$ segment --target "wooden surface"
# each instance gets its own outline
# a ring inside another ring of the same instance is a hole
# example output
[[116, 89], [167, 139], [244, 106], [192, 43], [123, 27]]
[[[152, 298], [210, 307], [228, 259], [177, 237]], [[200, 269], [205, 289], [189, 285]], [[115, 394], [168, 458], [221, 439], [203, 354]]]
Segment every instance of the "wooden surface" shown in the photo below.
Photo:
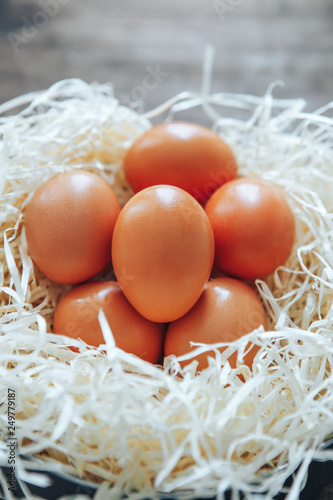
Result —
[[[0, 103], [29, 91], [45, 88], [61, 78], [78, 77], [88, 81], [113, 81], [116, 96], [123, 103], [143, 98], [146, 110], [182, 91], [200, 89], [204, 49], [207, 44], [212, 44], [216, 50], [212, 90], [262, 95], [273, 80], [282, 80], [286, 85], [275, 90], [276, 97], [304, 97], [308, 103], [307, 109], [311, 111], [333, 99], [333, 0], [136, 0], [0, 0]], [[312, 483], [301, 497], [305, 500], [333, 500], [333, 467], [327, 463], [324, 467], [316, 466], [311, 472]], [[156, 76], [147, 89], [148, 73]]]
[[[121, 100], [143, 96], [147, 109], [183, 90], [199, 90], [201, 84], [202, 64], [205, 45], [212, 44], [216, 50], [213, 91], [241, 92], [262, 95], [271, 82], [278, 79], [284, 81], [285, 87], [276, 90], [276, 95], [286, 97], [304, 97], [310, 111], [333, 99], [333, 0], [172, 0], [111, 0], [0, 0], [0, 102], [28, 91], [47, 87], [57, 80], [70, 77], [79, 77], [89, 81], [114, 82], [116, 96]], [[144, 90], [143, 83], [149, 67], [155, 69], [157, 65], [164, 75], [152, 90]], [[41, 6], [50, 2], [55, 4], [54, 12], [47, 14]], [[223, 4], [227, 6], [223, 14]]]

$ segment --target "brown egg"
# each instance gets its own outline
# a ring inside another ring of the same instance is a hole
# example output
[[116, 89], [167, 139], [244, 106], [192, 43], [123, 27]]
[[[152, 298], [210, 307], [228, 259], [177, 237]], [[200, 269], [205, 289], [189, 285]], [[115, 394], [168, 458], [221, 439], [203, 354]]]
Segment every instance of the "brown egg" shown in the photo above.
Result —
[[151, 186], [141, 191], [131, 198], [122, 210], [115, 227], [112, 245], [113, 266], [118, 281], [127, 299], [145, 317], [156, 322], [168, 322], [179, 318], [191, 308], [199, 298], [209, 277], [212, 267], [214, 255], [213, 233], [208, 218], [200, 205], [191, 195], [179, 188], [167, 185]]
[[227, 183], [217, 190], [208, 201], [205, 208], [213, 229], [215, 241], [215, 264], [218, 269], [227, 274], [241, 279], [252, 280], [259, 278], [264, 278], [285, 262], [291, 253], [295, 237], [295, 218], [283, 193], [270, 183], [261, 180], [246, 178], [241, 178]]
[[30, 255], [39, 269], [49, 278], [57, 282], [65, 284], [76, 284], [91, 278], [103, 269], [110, 260], [110, 249], [112, 236], [115, 223], [120, 211], [120, 206], [112, 189], [106, 182], [96, 175], [85, 171], [77, 170], [59, 174], [44, 182], [36, 191], [26, 210], [25, 218], [27, 239]]
[[72, 338], [80, 338], [88, 344], [97, 347], [105, 342], [98, 318], [99, 310], [103, 311], [109, 324], [117, 346], [125, 351], [136, 355], [144, 360], [155, 363], [159, 360], [163, 349], [164, 325], [151, 322], [140, 315], [129, 303], [116, 282], [92, 282], [75, 287], [62, 298], [57, 307], [54, 318], [54, 332], [64, 334]]
[[[190, 345], [190, 341], [209, 344], [221, 342], [232, 342], [262, 325], [266, 326], [265, 312], [259, 298], [249, 286], [238, 280], [231, 278], [218, 278], [208, 282], [207, 286], [197, 303], [185, 316], [170, 324], [166, 335], [164, 351], [165, 356], [173, 355], [180, 356], [194, 349]], [[195, 359], [199, 362], [198, 369], [202, 370], [208, 366], [207, 356], [214, 356], [214, 351], [197, 355]], [[253, 359], [258, 349], [254, 346], [245, 357], [244, 362], [251, 368]], [[231, 367], [236, 368], [237, 351], [228, 358]], [[193, 359], [182, 363], [183, 366], [193, 361]], [[226, 348], [221, 348], [221, 352]]]
[[151, 185], [168, 184], [183, 188], [203, 204], [219, 186], [236, 177], [237, 173], [237, 166], [235, 157], [231, 148], [220, 138], [218, 134], [208, 128], [194, 123], [184, 122], [173, 122], [169, 123], [162, 123], [154, 126], [138, 138], [129, 149], [124, 160], [124, 168], [125, 174], [135, 193]]

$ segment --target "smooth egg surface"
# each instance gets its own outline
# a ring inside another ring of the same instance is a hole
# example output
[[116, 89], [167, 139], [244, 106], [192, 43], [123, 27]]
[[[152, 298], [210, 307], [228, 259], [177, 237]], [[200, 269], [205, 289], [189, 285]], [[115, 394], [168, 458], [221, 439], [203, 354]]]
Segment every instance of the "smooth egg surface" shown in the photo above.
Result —
[[155, 125], [136, 140], [127, 152], [124, 161], [124, 168], [125, 174], [132, 188], [136, 192], [153, 185], [166, 184], [177, 186], [187, 191], [203, 204], [218, 187], [228, 181], [235, 178], [237, 174], [237, 163], [232, 149], [221, 139], [217, 133], [203, 126], [194, 123], [184, 122], [174, 122]]
[[[232, 278], [225, 277], [210, 280], [197, 303], [186, 315], [170, 324], [167, 331], [164, 350], [165, 356], [173, 355], [180, 356], [189, 352], [196, 347], [191, 347], [190, 342], [212, 344], [222, 342], [230, 343], [249, 333], [261, 325], [266, 326], [265, 312], [260, 300], [254, 290], [244, 283]], [[215, 357], [214, 352], [210, 351], [198, 355], [194, 358], [199, 362], [198, 371], [202, 370], [208, 366], [208, 356]], [[255, 346], [244, 356], [244, 363], [251, 368], [254, 357], [258, 350]], [[228, 359], [232, 368], [236, 368], [237, 354], [235, 351]], [[183, 366], [193, 361], [192, 359], [181, 363]], [[226, 348], [220, 348], [221, 353]]]
[[214, 256], [214, 242], [213, 233], [208, 218], [199, 203], [185, 191], [176, 187], [165, 185], [159, 185], [144, 189], [132, 197], [122, 210], [115, 227], [112, 245], [113, 264], [116, 277], [127, 299], [144, 317], [157, 322], [169, 322], [181, 317], [192, 307], [199, 298], [209, 277], [212, 268]]
[[63, 297], [57, 306], [54, 317], [54, 332], [66, 335], [72, 338], [79, 338], [89, 345], [97, 347], [105, 342], [98, 318], [99, 310], [103, 311], [109, 324], [117, 346], [125, 351], [136, 355], [144, 360], [155, 363], [159, 360], [163, 350], [163, 342], [165, 329], [164, 325], [151, 322], [139, 314], [129, 303], [116, 282], [90, 282], [74, 288]]
[[63, 284], [76, 284], [90, 279], [102, 270], [110, 260], [110, 249], [112, 236], [115, 223], [120, 211], [120, 205], [111, 187], [102, 179], [95, 174], [80, 170], [74, 170], [56, 175], [45, 182], [37, 189], [26, 210], [25, 219], [26, 234], [30, 256], [41, 271], [50, 279]]
[[285, 262], [291, 253], [295, 237], [295, 218], [283, 193], [270, 183], [256, 179], [242, 178], [230, 182], [220, 187], [207, 202], [205, 209], [213, 229], [215, 241], [215, 266], [226, 274], [243, 279], [252, 280], [259, 278], [264, 278]]

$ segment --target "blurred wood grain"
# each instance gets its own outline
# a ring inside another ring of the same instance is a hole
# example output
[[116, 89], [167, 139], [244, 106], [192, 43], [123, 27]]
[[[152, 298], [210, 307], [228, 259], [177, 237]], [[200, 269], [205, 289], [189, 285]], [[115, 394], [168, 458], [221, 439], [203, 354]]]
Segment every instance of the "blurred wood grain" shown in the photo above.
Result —
[[[286, 85], [275, 90], [276, 97], [304, 97], [308, 103], [308, 109], [312, 110], [332, 100], [333, 74], [333, 0], [271, 0], [267, 2], [260, 0], [158, 0], [152, 1], [115, 0], [108, 2], [102, 0], [0, 0], [0, 102], [29, 91], [47, 87], [57, 80], [70, 77], [78, 77], [88, 81], [113, 81], [116, 95], [121, 100], [143, 98], [147, 110], [183, 90], [200, 90], [204, 49], [207, 44], [212, 44], [216, 51], [212, 90], [262, 95], [273, 80], [282, 80]], [[165, 74], [153, 89], [146, 90], [143, 85], [148, 66]]]

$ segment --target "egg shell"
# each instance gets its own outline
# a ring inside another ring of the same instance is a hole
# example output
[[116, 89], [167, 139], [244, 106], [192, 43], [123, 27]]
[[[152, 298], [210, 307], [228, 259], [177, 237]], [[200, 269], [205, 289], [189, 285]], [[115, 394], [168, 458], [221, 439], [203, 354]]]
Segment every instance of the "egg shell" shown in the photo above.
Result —
[[95, 174], [80, 170], [73, 170], [56, 175], [45, 182], [37, 189], [26, 210], [25, 217], [26, 236], [30, 255], [39, 269], [50, 279], [63, 284], [76, 284], [92, 278], [104, 268], [110, 260], [110, 249], [112, 236], [115, 223], [120, 211], [120, 205], [112, 189], [105, 181]]
[[89, 345], [97, 347], [105, 342], [98, 318], [99, 310], [103, 311], [109, 324], [117, 346], [122, 349], [152, 363], [156, 363], [160, 359], [163, 349], [163, 344], [165, 329], [164, 325], [151, 322], [138, 313], [127, 300], [120, 288], [117, 282], [91, 282], [75, 287], [62, 298], [56, 309], [54, 317], [54, 332], [66, 335], [72, 338], [80, 338]]
[[[165, 356], [173, 355], [180, 356], [189, 352], [197, 347], [191, 347], [190, 342], [210, 344], [221, 342], [231, 343], [262, 325], [266, 328], [265, 312], [260, 300], [255, 291], [246, 284], [233, 278], [225, 277], [210, 280], [200, 298], [193, 308], [186, 315], [170, 324], [166, 334], [164, 350]], [[208, 356], [215, 357], [214, 350], [206, 353], [199, 354], [194, 358], [199, 362], [198, 371], [202, 370], [208, 366]], [[244, 358], [244, 363], [251, 367], [258, 349], [255, 345]], [[236, 368], [237, 351], [227, 358], [232, 368]], [[181, 362], [183, 366], [193, 361], [193, 360]], [[220, 348], [221, 353], [226, 348]]]
[[252, 280], [265, 277], [273, 272], [276, 268], [284, 263], [291, 253], [295, 237], [295, 219], [292, 211], [283, 193], [270, 183], [255, 179], [243, 178], [229, 182], [218, 189], [207, 202], [205, 209], [213, 229], [215, 241], [215, 264], [222, 272], [241, 279]]
[[154, 126], [137, 139], [129, 149], [124, 159], [124, 168], [125, 174], [132, 188], [136, 192], [153, 185], [168, 184], [183, 188], [203, 204], [219, 186], [236, 177], [237, 173], [237, 165], [235, 156], [229, 145], [224, 142], [218, 134], [208, 128], [194, 123], [184, 122], [172, 122], [159, 124]]
[[192, 307], [199, 298], [211, 272], [214, 256], [214, 246], [213, 233], [208, 219], [203, 209], [195, 199], [182, 189], [173, 186], [161, 185], [150, 187], [141, 191], [131, 198], [122, 211], [115, 226], [112, 246], [113, 264], [116, 277], [125, 295], [130, 302], [144, 317], [157, 322], [169, 322], [182, 316]]

